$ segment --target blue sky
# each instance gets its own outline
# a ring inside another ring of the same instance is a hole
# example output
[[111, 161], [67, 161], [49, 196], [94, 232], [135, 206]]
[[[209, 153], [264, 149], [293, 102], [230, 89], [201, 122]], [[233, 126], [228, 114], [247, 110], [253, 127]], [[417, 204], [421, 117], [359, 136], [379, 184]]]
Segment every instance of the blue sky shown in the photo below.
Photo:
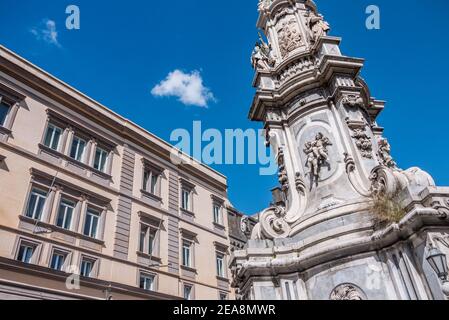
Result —
[[[254, 90], [251, 86], [253, 75], [249, 57], [256, 39], [257, 0], [212, 1], [208, 0], [136, 1], [39, 1], [0, 0], [0, 43], [93, 98], [166, 140], [175, 128], [192, 128], [192, 121], [201, 120], [203, 128], [260, 128], [262, 124], [250, 122], [247, 117]], [[422, 1], [352, 0], [317, 0], [318, 7], [332, 27], [331, 35], [343, 37], [342, 50], [345, 55], [366, 58], [366, 65], [362, 75], [370, 86], [372, 95], [388, 103], [378, 122], [386, 128], [385, 135], [390, 141], [395, 159], [402, 168], [418, 166], [431, 173], [439, 185], [449, 185], [448, 157], [449, 153], [449, 104], [447, 100], [449, 85], [448, 33], [449, 29], [449, 3], [445, 0]], [[218, 165], [216, 169], [228, 176], [230, 199], [237, 208], [247, 213], [254, 213], [266, 207], [271, 199], [269, 190], [277, 184], [275, 176], [260, 176], [258, 165]], [[180, 70], [188, 74], [198, 70], [210, 94], [207, 108], [185, 105], [175, 98], [155, 97], [150, 91], [173, 70]], [[381, 31], [368, 31], [365, 27], [365, 8], [372, 3], [381, 8]], [[81, 13], [81, 29], [69, 31], [65, 27], [65, 9], [70, 3], [79, 6]], [[49, 20], [54, 21], [54, 25], [43, 23]]]

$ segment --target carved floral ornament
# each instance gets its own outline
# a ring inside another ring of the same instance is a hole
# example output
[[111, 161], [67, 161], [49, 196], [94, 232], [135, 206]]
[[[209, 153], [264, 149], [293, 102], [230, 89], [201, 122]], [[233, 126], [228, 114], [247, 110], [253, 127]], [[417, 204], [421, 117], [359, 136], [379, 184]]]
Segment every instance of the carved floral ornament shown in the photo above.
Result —
[[372, 151], [373, 147], [371, 137], [369, 137], [366, 131], [366, 127], [369, 125], [364, 121], [353, 121], [348, 118], [347, 117], [346, 121], [352, 133], [351, 137], [355, 140], [355, 143], [359, 150], [363, 158], [372, 159], [373, 155]]

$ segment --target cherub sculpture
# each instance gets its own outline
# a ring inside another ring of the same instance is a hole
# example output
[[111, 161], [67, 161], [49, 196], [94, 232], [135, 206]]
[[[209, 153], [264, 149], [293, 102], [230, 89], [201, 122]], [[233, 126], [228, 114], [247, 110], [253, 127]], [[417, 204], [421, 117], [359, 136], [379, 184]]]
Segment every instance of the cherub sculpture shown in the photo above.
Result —
[[314, 141], [306, 142], [304, 151], [307, 155], [307, 165], [311, 170], [311, 174], [314, 178], [318, 178], [321, 167], [328, 158], [328, 153], [327, 146], [333, 145], [332, 144], [329, 139], [322, 134], [323, 133], [318, 133], [316, 136]]

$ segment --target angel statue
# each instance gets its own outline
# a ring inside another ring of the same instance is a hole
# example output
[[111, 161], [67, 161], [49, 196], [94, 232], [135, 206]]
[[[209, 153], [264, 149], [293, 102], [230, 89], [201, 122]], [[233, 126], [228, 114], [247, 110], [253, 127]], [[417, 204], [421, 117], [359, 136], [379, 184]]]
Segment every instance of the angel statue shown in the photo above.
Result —
[[325, 21], [323, 16], [320, 14], [315, 14], [315, 12], [311, 11], [308, 18], [307, 23], [311, 33], [311, 38], [315, 43], [320, 37], [328, 35], [327, 34], [327, 33], [330, 29], [330, 28], [329, 24]]
[[328, 158], [328, 153], [327, 146], [331, 146], [332, 144], [329, 139], [320, 132], [316, 136], [314, 141], [308, 142], [306, 143], [304, 151], [307, 155], [307, 164], [311, 170], [312, 177], [318, 178], [319, 176], [320, 169], [322, 165]]
[[265, 70], [270, 68], [274, 66], [275, 62], [275, 60], [272, 55], [272, 50], [271, 45], [266, 44], [263, 39], [259, 32], [259, 41], [256, 42], [251, 58], [251, 63], [254, 69], [261, 69]]

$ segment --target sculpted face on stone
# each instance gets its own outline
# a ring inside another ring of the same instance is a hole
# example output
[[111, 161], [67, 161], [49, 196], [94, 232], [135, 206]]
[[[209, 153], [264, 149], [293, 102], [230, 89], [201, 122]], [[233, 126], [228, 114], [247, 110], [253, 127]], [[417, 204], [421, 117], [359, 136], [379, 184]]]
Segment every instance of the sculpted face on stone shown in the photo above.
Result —
[[323, 133], [318, 133], [316, 136], [314, 141], [308, 142], [305, 145], [304, 153], [307, 155], [307, 165], [311, 171], [310, 173], [313, 178], [318, 179], [319, 177], [320, 170], [323, 164], [327, 161], [328, 157], [328, 153], [327, 146], [331, 146], [332, 144], [329, 139], [322, 134]]

